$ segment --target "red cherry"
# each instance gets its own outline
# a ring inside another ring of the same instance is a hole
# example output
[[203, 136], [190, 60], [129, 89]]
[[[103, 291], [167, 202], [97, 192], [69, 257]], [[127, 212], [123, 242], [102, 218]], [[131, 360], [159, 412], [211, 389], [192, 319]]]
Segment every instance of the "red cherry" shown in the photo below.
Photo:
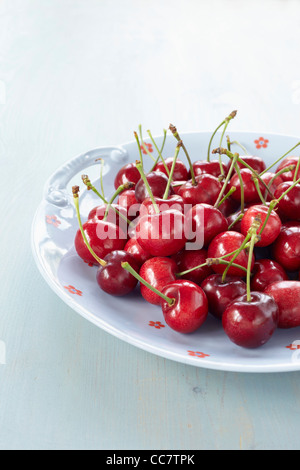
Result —
[[[204, 160], [200, 160], [193, 163], [193, 167], [195, 176], [199, 176], [203, 174], [210, 174], [218, 178], [222, 173], [221, 174], [220, 164], [219, 160], [212, 160], [208, 162], [208, 161]], [[228, 168], [224, 162], [222, 162], [222, 165], [224, 172], [223, 174], [226, 176], [228, 172]]]
[[[238, 157], [249, 165], [249, 166], [259, 174], [263, 172], [266, 168], [266, 164], [262, 158], [257, 156], [254, 156], [247, 155], [243, 156]], [[245, 167], [241, 162], [237, 162], [238, 165], [240, 169], [244, 169]], [[230, 168], [232, 161], [228, 162], [228, 170]]]
[[[179, 273], [187, 271], [195, 267], [202, 265], [206, 263], [207, 255], [207, 250], [203, 249], [201, 250], [183, 250], [176, 254], [172, 256], [177, 265], [177, 272]], [[207, 265], [194, 270], [187, 274], [180, 276], [183, 279], [189, 280], [195, 283], [200, 285], [203, 280], [212, 273], [212, 269]]]
[[[277, 176], [272, 182], [271, 186], [269, 187], [271, 181], [274, 177], [276, 173], [268, 172], [267, 172], [262, 175], [261, 176], [262, 179], [269, 188], [273, 196], [278, 186], [282, 183], [283, 183], [283, 180], [281, 176]], [[265, 195], [265, 200], [269, 203], [272, 199], [271, 194], [267, 191], [264, 190], [263, 195]]]
[[[163, 198], [168, 182], [168, 177], [164, 173], [152, 171], [145, 176], [149, 184], [152, 193], [154, 197]], [[141, 203], [150, 196], [144, 182], [142, 178], [141, 178], [136, 185], [135, 190], [135, 195], [137, 202]], [[173, 191], [171, 186], [169, 193], [170, 196]]]
[[121, 267], [121, 262], [127, 262], [135, 269], [139, 269], [139, 265], [133, 256], [123, 251], [119, 250], [117, 251], [113, 251], [104, 257], [106, 264], [105, 266], [100, 266], [97, 272], [97, 277], [96, 275], [97, 282], [100, 288], [107, 293], [114, 296], [124, 296], [133, 291], [136, 286], [138, 281], [127, 271]]
[[208, 313], [208, 304], [206, 296], [202, 289], [196, 284], [190, 281], [184, 280], [179, 280], [167, 284], [161, 292], [168, 297], [174, 300], [174, 305], [171, 305], [162, 298], [161, 303], [162, 309], [165, 320], [169, 327], [178, 332], [186, 334], [191, 333], [199, 329], [206, 320]]
[[283, 226], [280, 234], [274, 244], [272, 248], [272, 256], [286, 271], [291, 272], [298, 271], [300, 268], [300, 224], [293, 225], [289, 224]]
[[238, 298], [229, 304], [223, 315], [222, 320], [223, 327], [225, 332], [231, 341], [239, 346], [247, 348], [257, 348], [269, 341], [277, 328], [279, 315], [278, 307], [274, 299], [265, 293], [257, 292], [251, 292], [251, 301], [247, 301], [247, 295]]
[[[208, 251], [208, 258], [219, 258], [231, 253], [235, 251], [241, 247], [245, 239], [244, 235], [237, 232], [232, 231], [228, 231], [218, 235], [214, 238], [209, 246]], [[235, 263], [247, 269], [248, 263], [248, 254], [244, 248], [235, 260]], [[228, 272], [228, 276], [235, 276], [244, 277], [246, 272], [236, 267], [231, 266]], [[212, 267], [216, 274], [223, 274], [227, 266], [220, 264], [214, 264]], [[255, 258], [253, 255], [252, 264], [252, 270], [255, 262]], [[233, 255], [226, 258], [227, 261], [230, 261], [233, 257]]]
[[135, 195], [135, 190], [133, 189], [129, 189], [131, 190], [126, 190], [120, 194], [119, 198], [118, 199], [118, 205], [124, 209], [127, 213], [127, 217], [131, 220], [135, 219], [139, 214], [140, 205], [141, 204], [137, 202]]
[[[295, 185], [280, 201], [278, 205], [278, 212], [280, 216], [285, 218], [289, 220], [300, 220], [300, 184]], [[289, 182], [285, 182], [279, 185], [276, 190], [274, 195], [275, 199], [279, 199], [280, 196], [284, 193], [294, 184], [292, 180]]]
[[[175, 167], [172, 180], [175, 181], [182, 181], [182, 180], [186, 181], [188, 178], [188, 171], [185, 165], [181, 160], [177, 159], [175, 165]], [[166, 171], [165, 167], [162, 161], [161, 161], [155, 166], [154, 171], [158, 171], [163, 173], [169, 176]], [[165, 163], [169, 171], [171, 170], [172, 165], [173, 161], [173, 157], [172, 157], [165, 159]]]
[[[153, 257], [145, 262], [142, 266], [139, 273], [141, 277], [155, 288], [160, 291], [168, 284], [176, 280], [177, 265], [174, 260], [164, 257]], [[160, 305], [162, 299], [156, 293], [152, 291], [147, 287], [140, 283], [141, 294], [146, 301], [152, 304], [156, 305]]]
[[[283, 181], [292, 181], [295, 179], [294, 178], [299, 157], [295, 156], [289, 156], [282, 160], [276, 171], [277, 173], [283, 169], [288, 167], [292, 165], [295, 165], [295, 169], [291, 171], [284, 173], [280, 174]], [[300, 168], [297, 173], [297, 175], [296, 180], [300, 178]]]
[[288, 280], [288, 275], [280, 264], [272, 260], [268, 259], [262, 259], [255, 262], [253, 271], [253, 275], [251, 281], [251, 290], [260, 292], [264, 292], [265, 288], [274, 282]]
[[[260, 241], [256, 243], [256, 247], [265, 247], [270, 245], [276, 240], [280, 233], [282, 224], [280, 219], [276, 212], [273, 210], [270, 214], [266, 225], [261, 235]], [[258, 231], [259, 234], [263, 226], [267, 216], [269, 208], [263, 205], [254, 205], [248, 209], [241, 222], [241, 233], [246, 236], [254, 221], [257, 216], [260, 216], [262, 222]]]
[[118, 171], [118, 172], [115, 178], [114, 183], [115, 189], [117, 189], [122, 185], [127, 184], [125, 183], [131, 182], [136, 184], [140, 179], [140, 174], [137, 168], [136, 167], [135, 163], [129, 163], [125, 165]]
[[209, 310], [211, 314], [217, 318], [221, 319], [225, 310], [231, 302], [247, 293], [247, 285], [243, 280], [236, 277], [231, 277], [227, 276], [225, 282], [222, 282], [222, 276], [217, 274], [213, 274], [208, 277], [202, 282], [201, 286], [205, 293], [207, 297], [209, 306]]
[[185, 231], [185, 217], [181, 212], [174, 210], [166, 210], [166, 211], [151, 215], [145, 215], [139, 219], [136, 229], [136, 237], [139, 244], [149, 253], [154, 256], [169, 256], [176, 253], [184, 248], [186, 242]]
[[[109, 222], [97, 219], [91, 219], [83, 224], [83, 230], [92, 249], [99, 258], [102, 259], [110, 252], [116, 250], [123, 250], [127, 240], [126, 234], [117, 226]], [[77, 230], [74, 243], [77, 253], [85, 262], [89, 263], [98, 264], [88, 249], [82, 236], [80, 229]]]
[[218, 208], [223, 215], [227, 218], [228, 217], [232, 214], [237, 211], [241, 203], [235, 200], [230, 196], [229, 198], [228, 196], [225, 200]]
[[[228, 218], [227, 216], [227, 220], [229, 227], [241, 216], [242, 212], [241, 210], [231, 214]], [[234, 224], [230, 230], [238, 232], [241, 232], [241, 219], [240, 220]], [[247, 211], [247, 210], [246, 208], [244, 211], [244, 215]]]
[[[127, 212], [124, 208], [117, 204], [112, 204], [109, 209], [106, 220], [107, 221], [119, 226], [125, 231], [127, 226]], [[106, 213], [107, 205], [103, 204], [93, 208], [88, 215], [88, 219], [96, 218], [102, 221]]]
[[[251, 203], [260, 202], [260, 198], [255, 185], [253, 178], [253, 173], [248, 169], [241, 169], [240, 171], [244, 189], [244, 198], [245, 202]], [[236, 191], [231, 196], [234, 200], [241, 201], [241, 187], [239, 177], [236, 172], [231, 179], [229, 184], [229, 188], [235, 187]], [[263, 195], [265, 189], [261, 182], [259, 182], [259, 187]]]
[[294, 328], [300, 326], [300, 281], [280, 281], [272, 284], [267, 287], [264, 292], [268, 295], [272, 297], [278, 306], [279, 310], [279, 320], [278, 327], [282, 329]]
[[180, 187], [185, 184], [186, 184], [186, 180], [182, 180], [180, 181], [176, 181], [172, 186], [174, 194], [178, 195], [179, 193]]
[[216, 208], [207, 204], [197, 204], [190, 209], [186, 215], [186, 236], [189, 241], [198, 241], [200, 249], [203, 246], [208, 246], [214, 237], [219, 234], [228, 230], [228, 224], [227, 220], [221, 212]]
[[140, 266], [146, 261], [152, 257], [152, 255], [151, 255], [141, 247], [135, 238], [130, 238], [127, 242], [124, 248], [124, 251], [132, 255], [139, 264]]
[[[175, 194], [170, 196], [165, 200], [161, 198], [155, 197], [154, 199], [161, 213], [167, 210], [176, 210], [184, 213], [184, 203], [182, 198]], [[152, 198], [146, 198], [143, 202], [140, 207], [140, 216], [147, 215], [154, 215], [156, 212], [156, 210], [151, 199]]]
[[196, 177], [196, 185], [193, 185], [191, 179], [179, 188], [178, 193], [183, 199], [185, 204], [189, 204], [193, 206], [199, 203], [204, 203], [214, 205], [218, 198], [220, 192], [222, 188], [222, 183], [215, 177], [209, 174], [204, 174]]

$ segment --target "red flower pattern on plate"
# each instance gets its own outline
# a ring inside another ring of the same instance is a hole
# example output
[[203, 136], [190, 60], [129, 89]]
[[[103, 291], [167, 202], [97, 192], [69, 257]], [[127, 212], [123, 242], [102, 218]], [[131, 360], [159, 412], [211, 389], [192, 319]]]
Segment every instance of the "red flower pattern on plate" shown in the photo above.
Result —
[[300, 348], [300, 344], [298, 341], [297, 343], [293, 343], [285, 347], [288, 349], [293, 350], [299, 350]]
[[93, 263], [86, 261], [83, 262], [86, 263], [89, 267], [93, 267], [95, 265]]
[[258, 149], [263, 148], [267, 148], [269, 141], [269, 140], [262, 137], [258, 137], [260, 138], [254, 141], [255, 145], [256, 143], [256, 148]]
[[208, 357], [211, 355], [198, 351], [194, 351], [188, 350], [188, 355], [195, 357], [202, 358]]
[[82, 296], [82, 292], [74, 287], [75, 286], [70, 285], [69, 286], [65, 286], [63, 287], [71, 293], [71, 294], [75, 295]]
[[61, 223], [60, 219], [59, 221], [57, 217], [58, 216], [52, 215], [46, 215], [46, 223], [50, 225], [54, 225], [52, 226], [58, 227]]
[[141, 149], [143, 153], [143, 154], [147, 154], [147, 152], [144, 146], [146, 146], [149, 152], [152, 153], [153, 151], [153, 147], [151, 143], [143, 143], [145, 144], [141, 144]]
[[159, 321], [149, 321], [149, 326], [156, 328], [156, 329], [160, 329], [165, 327], [166, 326]]

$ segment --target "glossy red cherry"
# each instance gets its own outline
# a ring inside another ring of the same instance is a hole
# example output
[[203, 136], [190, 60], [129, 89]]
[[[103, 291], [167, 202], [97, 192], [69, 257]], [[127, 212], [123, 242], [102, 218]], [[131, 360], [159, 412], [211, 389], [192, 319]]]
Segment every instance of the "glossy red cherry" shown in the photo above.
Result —
[[[260, 236], [261, 236], [260, 240], [256, 244], [257, 247], [265, 247], [270, 245], [276, 240], [280, 233], [282, 225], [281, 221], [277, 213], [273, 210], [268, 218], [268, 220], [264, 229]], [[249, 207], [241, 222], [241, 233], [246, 236], [254, 221], [257, 216], [260, 216], [262, 222], [258, 231], [260, 233], [268, 214], [269, 207], [262, 205], [256, 205]]]
[[[202, 265], [206, 263], [207, 255], [207, 250], [203, 249], [199, 250], [185, 250], [185, 249], [172, 256], [177, 265], [177, 273], [182, 273], [189, 270]], [[194, 270], [187, 274], [179, 277], [183, 279], [189, 280], [199, 285], [200, 285], [203, 280], [213, 272], [210, 266], [205, 265], [200, 268]]]
[[[300, 220], [300, 184], [295, 185], [280, 201], [278, 205], [278, 212], [280, 216], [286, 219], [291, 220]], [[294, 183], [292, 181], [288, 182], [285, 182], [279, 185], [276, 190], [274, 195], [275, 199], [279, 199], [281, 195], [287, 191]]]
[[[188, 171], [185, 165], [181, 160], [177, 159], [175, 165], [175, 167], [172, 180], [175, 181], [182, 181], [182, 180], [186, 181], [188, 178]], [[163, 173], [169, 176], [162, 161], [161, 161], [155, 166], [154, 171], [158, 171]], [[165, 159], [165, 163], [169, 171], [170, 171], [173, 163], [173, 157], [172, 157]]]
[[[283, 169], [288, 167], [292, 165], [295, 165], [295, 169], [291, 171], [284, 173], [280, 174], [283, 181], [292, 181], [295, 179], [294, 178], [299, 157], [295, 156], [289, 156], [282, 160], [276, 171], [277, 173]], [[299, 168], [296, 179], [300, 179], [300, 168]]]
[[136, 227], [136, 238], [139, 244], [149, 253], [154, 256], [170, 256], [183, 249], [186, 243], [185, 230], [185, 217], [181, 212], [174, 210], [166, 210], [166, 211], [149, 215], [145, 215], [140, 218]]
[[215, 177], [209, 174], [203, 174], [195, 178], [197, 184], [193, 185], [191, 179], [179, 188], [178, 193], [183, 199], [185, 204], [189, 204], [193, 206], [199, 203], [204, 203], [214, 205], [218, 198], [220, 192], [222, 188], [222, 183]]
[[[256, 187], [253, 178], [253, 173], [248, 169], [241, 169], [240, 171], [244, 189], [244, 198], [245, 202], [251, 203], [260, 202], [260, 198]], [[231, 179], [229, 184], [229, 188], [235, 187], [236, 191], [231, 196], [234, 200], [241, 201], [241, 187], [239, 177], [236, 172]], [[263, 195], [264, 193], [264, 187], [260, 181], [259, 186]]]
[[265, 293], [257, 292], [251, 292], [251, 301], [247, 301], [247, 295], [238, 298], [229, 304], [222, 317], [222, 324], [225, 332], [231, 341], [239, 346], [246, 348], [257, 348], [269, 341], [277, 328], [279, 316], [279, 312], [278, 307], [274, 299]]
[[277, 176], [273, 181], [274, 176], [275, 178], [275, 173], [269, 172], [267, 172], [262, 175], [261, 176], [262, 179], [269, 188], [270, 192], [264, 190], [263, 194], [265, 197], [265, 201], [269, 202], [273, 199], [271, 195], [272, 194], [273, 196], [277, 188], [280, 184], [284, 182], [281, 176]]
[[125, 183], [131, 182], [135, 184], [139, 181], [140, 177], [140, 173], [136, 167], [135, 163], [129, 163], [125, 165], [118, 171], [118, 172], [115, 178], [114, 183], [115, 189], [117, 189], [122, 185], [127, 184]]
[[[92, 249], [99, 258], [102, 259], [110, 252], [116, 250], [123, 250], [127, 240], [127, 236], [119, 227], [112, 223], [97, 219], [91, 219], [83, 224], [83, 230]], [[79, 228], [76, 234], [74, 243], [77, 254], [86, 262], [89, 263], [98, 264], [88, 249], [82, 236], [80, 229]]]
[[144, 263], [153, 256], [151, 255], [141, 247], [135, 238], [130, 238], [127, 242], [124, 248], [124, 251], [132, 255], [138, 263], [140, 266]]
[[[168, 210], [176, 210], [184, 213], [185, 208], [184, 207], [184, 202], [182, 198], [178, 195], [174, 194], [165, 199], [154, 197], [156, 204], [161, 212]], [[156, 210], [151, 199], [152, 198], [146, 198], [143, 202], [140, 207], [140, 216], [147, 215], [154, 215], [156, 212]]]
[[184, 280], [179, 280], [167, 284], [161, 292], [168, 297], [175, 300], [173, 305], [162, 299], [161, 302], [162, 311], [166, 322], [169, 327], [178, 332], [186, 334], [191, 333], [199, 329], [205, 321], [208, 315], [208, 304], [206, 296], [202, 289], [196, 284], [190, 281]]
[[272, 284], [267, 287], [264, 292], [268, 295], [272, 297], [278, 306], [279, 310], [279, 320], [278, 327], [282, 329], [294, 328], [300, 326], [300, 281], [280, 281]]
[[[153, 257], [145, 262], [142, 266], [139, 273], [142, 278], [152, 286], [161, 292], [164, 287], [168, 284], [176, 280], [177, 265], [176, 265], [175, 261], [170, 258], [164, 257]], [[147, 287], [140, 283], [140, 288], [141, 294], [146, 301], [152, 304], [156, 305], [160, 305], [161, 301], [161, 297]]]
[[126, 190], [120, 194], [120, 195], [118, 199], [118, 205], [124, 209], [127, 213], [127, 217], [131, 220], [135, 219], [139, 214], [140, 204], [136, 199], [135, 194], [135, 190], [133, 189], [129, 189], [131, 190]]
[[195, 241], [199, 247], [208, 246], [214, 237], [219, 234], [228, 230], [228, 224], [227, 220], [221, 212], [217, 208], [207, 204], [197, 204], [190, 209], [186, 215], [186, 234], [187, 238], [190, 242]]
[[[254, 156], [247, 155], [243, 156], [238, 157], [249, 165], [249, 166], [259, 174], [263, 172], [266, 168], [266, 164], [262, 158], [257, 156]], [[240, 169], [244, 169], [245, 167], [241, 162], [237, 162], [238, 165]], [[228, 169], [229, 169], [231, 165], [231, 160], [228, 164]]]
[[209, 312], [217, 318], [221, 319], [225, 310], [231, 302], [247, 293], [247, 285], [241, 278], [227, 276], [225, 282], [222, 282], [222, 276], [217, 274], [213, 274], [208, 277], [202, 282], [201, 286], [207, 296], [209, 308]]
[[277, 261], [286, 271], [291, 272], [300, 270], [300, 224], [292, 224], [294, 225], [288, 224], [283, 226], [279, 236], [272, 247], [272, 255], [273, 259]]
[[[231, 231], [227, 231], [216, 236], [212, 241], [208, 248], [208, 258], [219, 258], [229, 254], [239, 249], [242, 245], [245, 240], [245, 236], [237, 232]], [[235, 260], [234, 262], [247, 269], [248, 263], [248, 254], [244, 248]], [[239, 268], [231, 266], [228, 272], [228, 276], [234, 276], [245, 277], [245, 272]], [[214, 264], [212, 267], [215, 273], [219, 274], [223, 274], [227, 266], [220, 264]], [[229, 261], [233, 258], [233, 254], [232, 256], [226, 257], [226, 260]], [[255, 258], [253, 255], [252, 262], [252, 269], [253, 269]]]
[[272, 260], [268, 259], [262, 259], [255, 262], [251, 282], [251, 290], [260, 292], [264, 292], [267, 286], [275, 282], [279, 281], [288, 280], [288, 276], [286, 272], [280, 264]]
[[[219, 160], [212, 160], [208, 162], [208, 161], [204, 160], [200, 160], [193, 163], [193, 167], [195, 176], [199, 176], [203, 174], [210, 174], [218, 178], [222, 173], [221, 174], [220, 164]], [[227, 165], [223, 162], [222, 161], [223, 173], [225, 175], [227, 175], [228, 171]]]
[[114, 296], [125, 296], [134, 290], [138, 281], [128, 272], [121, 267], [121, 262], [127, 262], [135, 269], [139, 269], [139, 265], [133, 256], [121, 250], [113, 251], [104, 257], [104, 261], [106, 262], [106, 266], [100, 266], [96, 276], [97, 282], [101, 289], [107, 293]]
[[[121, 227], [123, 231], [126, 231], [127, 221], [127, 212], [124, 208], [117, 204], [111, 204], [110, 208], [109, 208], [106, 220], [108, 222], [110, 222]], [[96, 218], [103, 221], [106, 212], [107, 206], [106, 204], [102, 204], [93, 208], [88, 215], [88, 219]]]
[[[166, 188], [168, 184], [168, 177], [164, 173], [152, 171], [145, 176], [149, 184], [152, 193], [154, 197], [163, 198]], [[144, 182], [142, 178], [138, 182], [135, 187], [135, 195], [137, 202], [141, 203], [150, 196]], [[172, 187], [171, 185], [168, 196], [173, 193]]]

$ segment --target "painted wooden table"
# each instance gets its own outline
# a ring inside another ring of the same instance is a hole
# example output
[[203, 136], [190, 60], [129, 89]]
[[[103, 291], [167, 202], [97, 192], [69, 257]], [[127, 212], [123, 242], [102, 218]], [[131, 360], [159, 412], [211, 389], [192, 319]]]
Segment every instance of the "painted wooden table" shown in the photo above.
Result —
[[155, 135], [172, 122], [182, 131], [211, 130], [233, 109], [239, 110], [233, 126], [237, 130], [299, 134], [300, 68], [298, 57], [300, 2], [293, 0], [253, 1], [147, 0], [0, 0], [0, 95], [1, 223], [0, 408], [0, 449], [159, 449], [185, 450], [192, 449], [299, 449], [300, 373], [260, 374], [226, 373], [187, 366], [146, 353], [109, 335], [86, 321], [63, 303], [49, 288], [39, 274], [32, 257], [30, 245], [30, 231], [33, 215], [41, 197], [44, 182], [53, 171], [67, 160], [91, 148], [121, 143], [132, 139], [132, 132], [141, 123]]

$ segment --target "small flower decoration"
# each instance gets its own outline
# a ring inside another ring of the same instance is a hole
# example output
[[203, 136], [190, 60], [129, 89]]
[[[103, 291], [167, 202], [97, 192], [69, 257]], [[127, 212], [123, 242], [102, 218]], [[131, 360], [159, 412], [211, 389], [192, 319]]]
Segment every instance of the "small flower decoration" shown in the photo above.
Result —
[[297, 343], [293, 343], [285, 347], [288, 349], [293, 350], [298, 350], [300, 349], [300, 345], [297, 341]]
[[187, 351], [189, 356], [191, 356], [201, 358], [209, 357], [210, 355], [203, 353], [204, 352], [194, 351], [189, 350]]
[[74, 287], [75, 286], [68, 285], [70, 286], [65, 286], [63, 287], [71, 293], [71, 294], [75, 295], [82, 296], [82, 292]]
[[57, 227], [61, 224], [61, 221], [57, 219], [58, 218], [54, 215], [47, 215], [46, 218], [46, 223], [50, 225], [54, 225], [52, 226]]
[[146, 146], [149, 152], [152, 153], [153, 151], [153, 147], [151, 143], [143, 143], [145, 144], [141, 144], [141, 149], [143, 153], [143, 154], [147, 154], [147, 152], [144, 146]]
[[89, 266], [89, 267], [93, 267], [95, 265], [91, 262], [85, 261], [83, 262]]
[[160, 329], [165, 327], [165, 325], [164, 325], [159, 321], [149, 321], [149, 326], [153, 327], [157, 329]]
[[254, 143], [256, 144], [256, 148], [258, 149], [263, 148], [267, 148], [269, 141], [268, 139], [264, 139], [263, 137], [259, 137], [259, 139], [255, 140]]

